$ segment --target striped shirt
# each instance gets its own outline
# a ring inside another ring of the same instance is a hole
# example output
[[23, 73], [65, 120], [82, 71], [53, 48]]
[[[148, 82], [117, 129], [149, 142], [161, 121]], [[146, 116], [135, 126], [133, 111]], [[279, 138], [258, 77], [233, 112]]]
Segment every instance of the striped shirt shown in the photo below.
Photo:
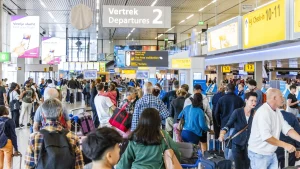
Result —
[[[31, 134], [29, 139], [27, 151], [25, 157], [25, 169], [34, 169], [38, 163], [39, 153], [41, 152], [43, 141], [43, 135], [38, 132]], [[75, 169], [83, 169], [84, 165], [84, 163], [82, 153], [79, 147], [79, 139], [74, 133], [70, 132], [65, 136], [68, 138], [70, 144], [74, 150], [76, 159], [75, 164]], [[45, 125], [44, 125], [42, 129], [44, 129], [48, 131], [62, 130], [63, 129], [59, 123], [55, 121], [47, 121]]]

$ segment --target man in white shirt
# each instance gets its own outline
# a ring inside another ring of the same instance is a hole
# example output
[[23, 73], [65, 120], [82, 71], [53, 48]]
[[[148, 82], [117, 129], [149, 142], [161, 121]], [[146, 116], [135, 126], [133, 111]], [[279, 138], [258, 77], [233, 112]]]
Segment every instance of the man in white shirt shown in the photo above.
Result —
[[284, 119], [281, 113], [279, 108], [283, 105], [284, 100], [280, 90], [276, 89], [270, 89], [267, 93], [267, 103], [264, 104], [257, 110], [252, 123], [252, 127], [250, 136], [248, 144], [248, 156], [251, 162], [251, 169], [278, 169], [278, 162], [275, 151], [276, 151], [277, 147], [281, 147], [290, 152], [293, 152], [297, 149], [292, 145], [279, 140], [280, 132], [286, 135], [299, 142], [300, 142], [300, 136]]
[[104, 85], [105, 84], [101, 83], [97, 86], [98, 95], [95, 97], [94, 101], [96, 109], [99, 119], [100, 123], [100, 127], [106, 127], [104, 126], [110, 127], [109, 120], [110, 119], [112, 114], [109, 113], [110, 110], [109, 109], [115, 110], [115, 108], [116, 108], [112, 102], [109, 97], [101, 95], [104, 93]]

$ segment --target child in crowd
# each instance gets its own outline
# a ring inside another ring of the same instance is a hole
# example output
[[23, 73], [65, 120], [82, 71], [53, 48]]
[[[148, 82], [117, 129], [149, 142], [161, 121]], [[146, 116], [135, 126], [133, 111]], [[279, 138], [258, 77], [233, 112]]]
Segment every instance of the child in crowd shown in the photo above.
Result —
[[114, 83], [111, 83], [107, 92], [102, 95], [105, 96], [109, 97], [112, 102], [116, 107], [117, 105], [117, 94], [116, 87]]
[[94, 132], [88, 135], [83, 141], [82, 145], [83, 153], [94, 162], [92, 162], [92, 168], [90, 169], [111, 169], [118, 163], [120, 156], [120, 150], [119, 143], [123, 142], [122, 141], [122, 138], [120, 134], [115, 130], [111, 128], [105, 127], [98, 129]]

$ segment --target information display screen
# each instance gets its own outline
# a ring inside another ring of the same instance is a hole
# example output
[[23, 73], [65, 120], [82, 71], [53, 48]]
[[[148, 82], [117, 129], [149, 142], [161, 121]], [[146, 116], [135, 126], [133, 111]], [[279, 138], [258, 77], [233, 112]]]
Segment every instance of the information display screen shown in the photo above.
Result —
[[[126, 55], [126, 65], [133, 67], [168, 67], [168, 52], [166, 51], [127, 51], [125, 55]], [[129, 58], [131, 59], [128, 59]]]
[[92, 70], [94, 69], [90, 70], [84, 70], [83, 73], [84, 79], [96, 79], [97, 77], [97, 70]]

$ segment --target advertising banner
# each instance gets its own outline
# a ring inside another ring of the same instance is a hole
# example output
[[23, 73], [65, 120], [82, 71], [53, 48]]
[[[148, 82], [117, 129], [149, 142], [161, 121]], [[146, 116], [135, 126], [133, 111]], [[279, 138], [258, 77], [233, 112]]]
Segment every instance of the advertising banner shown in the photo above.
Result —
[[294, 0], [294, 3], [292, 3], [291, 12], [290, 14], [292, 18], [291, 20], [292, 24], [291, 29], [292, 35], [291, 40], [300, 38], [300, 9], [299, 11], [300, 7], [300, 0]]
[[237, 17], [227, 22], [223, 23], [208, 30], [208, 54], [215, 54], [230, 51], [237, 50], [242, 48], [241, 29], [241, 17]]
[[185, 58], [187, 59], [172, 59], [172, 60], [171, 64], [172, 62], [171, 68], [174, 69], [190, 69], [191, 67], [191, 59], [189, 58]]
[[102, 72], [102, 73], [106, 71], [106, 63], [104, 62], [100, 62], [100, 72]]
[[55, 37], [43, 37], [42, 40], [42, 56], [41, 54], [42, 60], [42, 64], [58, 64], [57, 61], [60, 61], [60, 57], [66, 55], [66, 45], [65, 40]]
[[168, 51], [125, 51], [126, 58], [125, 62], [126, 66], [137, 67], [168, 67]]
[[171, 7], [166, 7], [152, 6], [154, 7], [146, 6], [119, 6], [103, 5], [103, 15], [102, 19], [103, 23], [103, 27], [125, 27], [130, 28], [128, 27], [139, 28], [171, 28]]
[[287, 11], [288, 4], [289, 0], [277, 0], [277, 1], [256, 10], [243, 16], [243, 48], [246, 49], [265, 45], [282, 41], [288, 39], [289, 35], [289, 30], [287, 26], [289, 24], [287, 23], [289, 15]]
[[29, 58], [38, 58], [39, 56], [39, 48], [40, 36], [39, 31], [40, 27], [39, 22], [39, 16], [11, 16], [11, 30], [10, 35], [11, 33], [10, 47], [12, 55], [12, 57]]

